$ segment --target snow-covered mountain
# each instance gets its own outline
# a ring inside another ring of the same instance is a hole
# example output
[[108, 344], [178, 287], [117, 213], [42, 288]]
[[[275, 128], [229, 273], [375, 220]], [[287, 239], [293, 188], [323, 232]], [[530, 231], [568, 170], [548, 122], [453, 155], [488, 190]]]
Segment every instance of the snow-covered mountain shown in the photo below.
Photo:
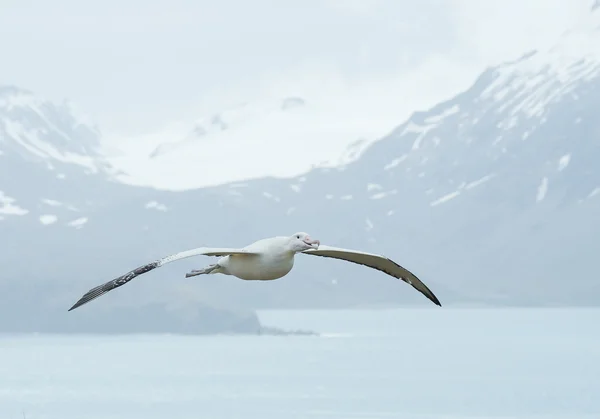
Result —
[[[0, 247], [0, 261], [2, 268], [0, 275], [0, 332], [67, 332], [74, 331], [103, 332], [154, 331], [192, 333], [221, 332], [225, 331], [258, 332], [261, 326], [253, 312], [234, 312], [207, 305], [196, 305], [193, 310], [165, 309], [164, 304], [154, 304], [126, 309], [118, 315], [107, 310], [67, 317], [65, 304], [76, 295], [79, 282], [91, 273], [95, 277], [111, 264], [103, 262], [103, 253], [111, 248], [111, 241], [118, 240], [119, 233], [111, 223], [110, 211], [130, 200], [146, 202], [138, 211], [130, 211], [126, 217], [133, 217], [149, 208], [159, 211], [163, 208], [141, 198], [153, 191], [120, 184], [113, 179], [119, 172], [111, 166], [105, 158], [99, 130], [69, 103], [57, 104], [41, 99], [28, 91], [11, 86], [0, 87]], [[94, 229], [117, 235], [95, 243]], [[201, 317], [207, 321], [198, 322], [196, 317]], [[147, 322], [153, 316], [156, 322]]]
[[[50, 170], [45, 160], [25, 165], [15, 150], [0, 159], [13, 168], [0, 179], [4, 207], [18, 207], [29, 211], [0, 220], [0, 233], [8, 250], [2, 253], [4, 287], [9, 290], [6, 280], [30, 283], [57, 307], [68, 307], [91, 287], [147, 261], [183, 249], [200, 246], [242, 246], [258, 238], [304, 230], [328, 244], [384, 253], [415, 272], [436, 294], [444, 306], [454, 303], [491, 304], [598, 304], [600, 282], [595, 274], [595, 260], [600, 244], [600, 122], [596, 116], [600, 103], [600, 38], [596, 23], [600, 9], [595, 9], [589, 20], [563, 36], [552, 50], [529, 53], [514, 61], [485, 71], [466, 91], [428, 110], [415, 113], [385, 137], [371, 144], [347, 164], [317, 168], [289, 178], [265, 178], [182, 191], [166, 191], [117, 183], [113, 168], [87, 174], [75, 164], [61, 162], [60, 173], [72, 172], [60, 182], [77, 179], [60, 190], [55, 170]], [[199, 302], [224, 307], [334, 307], [379, 304], [431, 304], [411, 288], [380, 273], [355, 265], [301, 255], [292, 274], [281, 281], [250, 283], [227, 277], [201, 277], [185, 280], [184, 272], [210, 262], [209, 257], [182, 261], [140, 278], [84, 308], [96, 314], [107, 307], [152, 304], [173, 305], [182, 310]], [[181, 155], [188, 145], [183, 144], [147, 160], [156, 160]], [[196, 156], [191, 155], [185, 162], [174, 160], [171, 173], [179, 177]], [[212, 134], [189, 139], [195, 150]], [[219, 134], [233, 128], [222, 114], [225, 127], [215, 129]], [[102, 153], [88, 155], [102, 168]], [[156, 165], [157, 174], [169, 170], [164, 162]], [[40, 216], [56, 216], [56, 223], [47, 223]], [[76, 226], [68, 225], [77, 217], [87, 219]], [[69, 204], [80, 210], [70, 214]], [[45, 199], [63, 203], [51, 206]], [[249, 161], [255, 158], [245, 149]]]
[[99, 131], [69, 103], [57, 104], [40, 99], [30, 92], [11, 86], [0, 87], [0, 215], [1, 219], [25, 216], [34, 216], [43, 223], [48, 224], [56, 221], [55, 217], [46, 214], [45, 210], [61, 211], [67, 224], [73, 223], [77, 226], [83, 223], [83, 218], [79, 217], [80, 209], [86, 206], [86, 194], [82, 192], [89, 188], [89, 184], [80, 180], [84, 178], [100, 178], [103, 185], [110, 174], [109, 165], [103, 157]]
[[385, 134], [398, 121], [387, 115], [369, 116], [350, 104], [341, 110], [337, 98], [330, 101], [314, 101], [309, 98], [293, 97], [263, 99], [237, 105], [198, 119], [188, 128], [167, 128], [164, 133], [143, 137], [142, 141], [131, 140], [115, 142], [115, 146], [120, 152], [108, 155], [111, 164], [123, 171], [117, 178], [128, 184], [154, 187], [166, 190], [186, 190], [238, 181], [242, 179], [255, 179], [267, 176], [288, 177], [297, 175], [317, 167], [334, 167], [355, 160], [368, 145]]
[[206, 139], [212, 139], [222, 132], [234, 130], [238, 131], [261, 122], [262, 119], [266, 119], [275, 116], [279, 116], [285, 113], [287, 117], [291, 110], [297, 108], [301, 108], [305, 106], [305, 102], [302, 98], [290, 97], [274, 103], [263, 103], [255, 104], [245, 103], [215, 114], [201, 118], [194, 123], [192, 129], [185, 138], [160, 144], [150, 153], [149, 157], [154, 158], [165, 155], [189, 144], [199, 143], [202, 147]]
[[66, 102], [59, 105], [38, 98], [31, 92], [11, 86], [2, 86], [0, 90], [0, 116], [2, 123], [0, 127], [2, 135], [2, 154], [14, 154], [28, 161], [45, 161], [50, 169], [54, 169], [54, 163], [70, 163], [84, 167], [91, 171], [96, 172], [103, 169], [101, 162], [100, 132], [89, 120], [85, 115], [78, 113], [73, 104]]

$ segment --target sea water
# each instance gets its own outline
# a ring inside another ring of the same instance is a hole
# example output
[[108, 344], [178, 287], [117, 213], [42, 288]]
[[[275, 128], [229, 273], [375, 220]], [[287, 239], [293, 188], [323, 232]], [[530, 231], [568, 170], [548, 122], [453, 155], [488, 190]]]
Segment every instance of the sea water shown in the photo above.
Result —
[[478, 418], [562, 418], [567, 419], [600, 418], [600, 309], [460, 309], [431, 307], [422, 309], [266, 312], [260, 314], [266, 325], [320, 331], [322, 336], [208, 336], [132, 335], [118, 336], [54, 335], [0, 336], [0, 419], [82, 419], [225, 418], [268, 419], [318, 418], [337, 419], [380, 418], [453, 419]]

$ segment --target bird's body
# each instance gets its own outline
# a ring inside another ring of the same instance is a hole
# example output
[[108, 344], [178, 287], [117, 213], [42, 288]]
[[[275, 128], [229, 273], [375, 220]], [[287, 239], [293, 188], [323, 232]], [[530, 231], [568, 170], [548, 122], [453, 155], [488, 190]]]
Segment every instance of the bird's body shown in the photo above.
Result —
[[250, 253], [247, 254], [233, 254], [224, 256], [219, 259], [216, 264], [209, 266], [210, 272], [201, 272], [207, 269], [201, 270], [193, 271], [185, 276], [189, 277], [205, 273], [214, 274], [219, 273], [228, 275], [232, 275], [243, 280], [273, 280], [278, 279], [288, 274], [293, 269], [295, 252], [285, 247], [288, 237], [276, 237], [269, 239], [262, 239], [242, 248]]
[[364, 252], [327, 246], [321, 246], [319, 240], [313, 240], [307, 233], [297, 233], [291, 236], [280, 236], [262, 239], [241, 248], [197, 248], [170, 255], [141, 266], [113, 280], [92, 289], [82, 296], [69, 310], [70, 311], [112, 290], [125, 284], [138, 276], [171, 262], [185, 258], [201, 255], [210, 256], [220, 256], [217, 262], [198, 270], [194, 270], [186, 274], [188, 278], [200, 275], [215, 274], [231, 275], [244, 280], [259, 280], [264, 281], [275, 280], [283, 277], [291, 271], [294, 265], [295, 255], [299, 253], [339, 259], [370, 267], [402, 280], [415, 288], [435, 304], [441, 306], [436, 296], [412, 273], [391, 260], [383, 256]]

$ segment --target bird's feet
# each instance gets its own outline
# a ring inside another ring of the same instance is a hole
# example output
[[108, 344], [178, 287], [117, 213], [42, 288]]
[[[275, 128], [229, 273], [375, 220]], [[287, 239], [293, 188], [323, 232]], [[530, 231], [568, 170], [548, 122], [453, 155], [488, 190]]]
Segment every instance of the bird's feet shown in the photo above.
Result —
[[187, 273], [186, 274], [186, 278], [187, 278], [200, 275], [213, 273], [219, 266], [220, 265], [215, 264], [214, 265], [210, 265], [204, 268], [196, 270], [193, 270]]
[[202, 275], [204, 273], [203, 270], [193, 270], [187, 273], [186, 273], [185, 277], [187, 278], [199, 275]]

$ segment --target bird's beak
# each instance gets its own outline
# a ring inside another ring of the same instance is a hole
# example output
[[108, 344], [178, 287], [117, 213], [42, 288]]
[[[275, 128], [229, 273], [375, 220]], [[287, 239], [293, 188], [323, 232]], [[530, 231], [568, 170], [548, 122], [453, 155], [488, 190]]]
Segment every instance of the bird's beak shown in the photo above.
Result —
[[318, 249], [319, 245], [320, 245], [320, 241], [315, 239], [316, 240], [311, 239], [310, 237], [306, 237], [304, 240], [304, 244], [305, 243], [312, 248], [317, 249]]

